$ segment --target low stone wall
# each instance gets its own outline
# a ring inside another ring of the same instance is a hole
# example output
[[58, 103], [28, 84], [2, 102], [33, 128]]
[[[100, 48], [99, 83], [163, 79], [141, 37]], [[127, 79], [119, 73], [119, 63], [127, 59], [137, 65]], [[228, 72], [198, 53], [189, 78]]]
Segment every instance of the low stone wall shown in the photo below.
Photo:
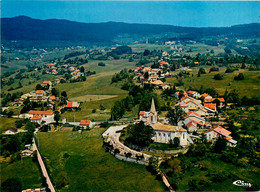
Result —
[[187, 153], [187, 152], [189, 148], [188, 147], [182, 148], [184, 149], [175, 150], [171, 150], [165, 151], [167, 150], [161, 150], [151, 149], [144, 147], [142, 147], [128, 143], [129, 142], [124, 141], [124, 145], [125, 145], [132, 149], [139, 151], [146, 151], [156, 153], [174, 154], [183, 153], [183, 154]]
[[139, 164], [148, 166], [149, 164], [149, 163], [142, 160], [138, 160], [134, 158], [129, 157], [125, 157], [125, 156], [118, 154], [113, 155], [118, 159], [124, 161], [135, 163], [138, 163]]

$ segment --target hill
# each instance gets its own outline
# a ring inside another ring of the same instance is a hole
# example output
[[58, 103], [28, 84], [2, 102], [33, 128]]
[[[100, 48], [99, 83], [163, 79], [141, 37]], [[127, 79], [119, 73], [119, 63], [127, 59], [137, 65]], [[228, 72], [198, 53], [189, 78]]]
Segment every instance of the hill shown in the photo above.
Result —
[[193, 39], [207, 36], [226, 35], [242, 37], [259, 37], [260, 31], [260, 24], [258, 23], [239, 25], [228, 27], [215, 27], [205, 28], [185, 27], [166, 25], [142, 24], [131, 24], [118, 22], [96, 23], [83, 23], [66, 20], [50, 19], [45, 20], [35, 19], [24, 16], [19, 16], [11, 18], [1, 18], [1, 32], [2, 40], [39, 40], [77, 41], [100, 42], [109, 42], [116, 38], [117, 36], [122, 34], [137, 35], [161, 34], [169, 32], [181, 34], [186, 34], [180, 37], [183, 38]]

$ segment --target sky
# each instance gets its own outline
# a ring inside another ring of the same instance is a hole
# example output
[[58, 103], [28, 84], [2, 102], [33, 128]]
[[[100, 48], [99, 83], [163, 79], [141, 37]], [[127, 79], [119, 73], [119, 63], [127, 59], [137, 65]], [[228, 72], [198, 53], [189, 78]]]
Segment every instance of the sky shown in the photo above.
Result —
[[92, 23], [106, 22], [110, 21], [132, 23], [161, 24], [166, 24], [180, 26], [203, 27], [224, 27], [233, 25], [260, 22], [260, 1], [148, 1], [144, 0], [138, 1], [107, 1], [109, 0], [88, 1], [50, 0], [41, 1], [43, 0], [22, 0], [18, 1], [12, 0], [1, 0], [1, 18], [23, 15], [39, 19], [64, 19], [81, 22]]

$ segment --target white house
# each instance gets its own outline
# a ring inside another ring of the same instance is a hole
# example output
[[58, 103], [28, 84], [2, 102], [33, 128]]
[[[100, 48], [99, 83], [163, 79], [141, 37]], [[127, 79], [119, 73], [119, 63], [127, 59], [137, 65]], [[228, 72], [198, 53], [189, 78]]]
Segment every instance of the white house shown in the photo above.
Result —
[[29, 111], [27, 115], [31, 120], [33, 122], [42, 123], [40, 122], [45, 121], [47, 124], [55, 122], [54, 117], [54, 112], [52, 111], [36, 111], [33, 110]]
[[2, 134], [7, 135], [13, 135], [18, 133], [18, 132], [17, 128], [11, 127], [9, 128], [2, 133]]
[[84, 128], [85, 129], [94, 127], [93, 126], [93, 125], [92, 121], [88, 120], [81, 120], [80, 122], [80, 126]]
[[236, 146], [237, 142], [236, 140], [232, 139], [231, 134], [231, 132], [225, 129], [220, 126], [216, 126], [214, 127], [209, 130], [205, 132], [204, 133], [205, 137], [206, 135], [207, 141], [213, 142], [216, 141], [217, 138], [219, 137], [223, 137], [228, 143], [228, 145], [232, 146]]

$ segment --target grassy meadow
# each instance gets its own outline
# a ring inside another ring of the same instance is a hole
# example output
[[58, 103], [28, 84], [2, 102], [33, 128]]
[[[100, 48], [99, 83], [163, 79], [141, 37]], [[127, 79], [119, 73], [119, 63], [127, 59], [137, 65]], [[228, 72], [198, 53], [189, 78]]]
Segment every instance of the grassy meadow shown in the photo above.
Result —
[[[105, 67], [98, 66], [98, 63], [102, 61], [99, 60], [92, 60], [88, 63], [83, 66], [87, 69], [98, 72], [97, 74], [87, 77], [87, 80], [83, 82], [71, 83], [59, 84], [55, 87], [59, 89], [59, 90], [66, 91], [68, 95], [70, 101], [75, 101], [82, 102], [81, 107], [81, 111], [77, 111], [73, 112], [69, 111], [66, 112], [61, 116], [67, 118], [68, 122], [74, 120], [74, 112], [75, 114], [75, 120], [79, 121], [82, 119], [89, 119], [98, 121], [101, 120], [106, 120], [110, 118], [110, 110], [113, 106], [114, 102], [122, 99], [127, 96], [127, 91], [125, 91], [120, 88], [120, 84], [111, 84], [111, 80], [113, 75], [121, 70], [125, 68], [133, 68], [135, 64], [134, 62], [129, 62], [125, 59], [121, 59], [119, 60], [113, 60], [103, 61], [106, 65]], [[99, 110], [101, 104], [106, 108], [104, 111]], [[96, 113], [92, 113], [92, 109], [96, 109]]]
[[[204, 88], [214, 88], [221, 95], [223, 95], [226, 89], [230, 92], [234, 90], [235, 89], [240, 96], [240, 97], [247, 96], [247, 97], [258, 96], [260, 92], [259, 91], [260, 79], [258, 78], [259, 76], [259, 72], [257, 71], [252, 71], [244, 70], [240, 69], [239, 71], [235, 71], [232, 73], [225, 73], [226, 67], [221, 67], [219, 72], [214, 72], [208, 73], [209, 71], [209, 67], [206, 67], [206, 74], [201, 74], [201, 76], [197, 77], [198, 72], [198, 68], [193, 68], [191, 74], [194, 74], [186, 78], [182, 77], [183, 83], [184, 81], [184, 86], [180, 87], [181, 88], [187, 90], [185, 89], [191, 88], [196, 89], [200, 89], [201, 85]], [[243, 73], [245, 77], [245, 80], [236, 81], [234, 78], [238, 73]], [[167, 78], [167, 82], [173, 85], [173, 84], [179, 82], [177, 81], [179, 80], [174, 77], [171, 78]], [[216, 74], [219, 73], [223, 76], [223, 80], [217, 80], [213, 79], [214, 75]]]
[[[211, 173], [223, 171], [230, 174], [233, 177], [227, 179], [223, 182], [217, 182], [215, 183], [211, 182], [209, 187], [206, 188], [205, 191], [245, 191], [246, 188], [233, 185], [234, 180], [242, 180], [248, 183], [252, 184], [257, 183], [257, 178], [259, 178], [259, 168], [253, 167], [255, 166], [248, 165], [248, 167], [239, 167], [230, 163], [226, 163], [220, 160], [204, 160], [196, 162], [197, 165], [201, 163], [207, 164], [207, 169], [205, 170], [201, 170], [197, 167], [195, 166], [190, 169], [190, 171], [186, 171], [182, 176], [182, 179], [179, 180], [178, 185], [178, 190], [176, 191], [185, 191], [189, 189], [188, 184], [189, 180], [194, 179], [208, 178]], [[170, 180], [174, 181], [174, 177], [171, 177]]]
[[[77, 132], [64, 132], [44, 133], [40, 133], [40, 147], [41, 153], [45, 159], [53, 181], [62, 170], [67, 173], [69, 180], [69, 185], [61, 190], [63, 191], [163, 191], [164, 187], [163, 183], [156, 180], [154, 176], [147, 172], [145, 166], [127, 162], [120, 161], [107, 152], [102, 147], [102, 140], [101, 135], [106, 129], [93, 129], [89, 131], [86, 131], [81, 134]], [[69, 155], [68, 159], [63, 157], [65, 153]]]
[[0, 117], [0, 131], [1, 133], [5, 130], [10, 127], [15, 127], [15, 121], [18, 119], [4, 117]]
[[39, 167], [36, 162], [32, 162], [32, 158], [23, 158], [23, 160], [17, 161], [16, 161], [12, 163], [7, 162], [1, 163], [1, 175], [0, 179], [1, 183], [8, 179], [9, 178], [17, 178], [21, 181], [23, 189], [31, 189], [38, 188], [42, 186], [41, 171]]

